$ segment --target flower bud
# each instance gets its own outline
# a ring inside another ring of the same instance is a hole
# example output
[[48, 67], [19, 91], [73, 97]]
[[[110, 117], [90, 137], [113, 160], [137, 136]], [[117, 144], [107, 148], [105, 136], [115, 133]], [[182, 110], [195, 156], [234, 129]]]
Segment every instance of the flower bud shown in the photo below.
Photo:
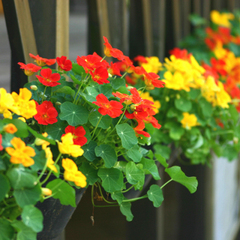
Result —
[[11, 123], [10, 123], [6, 125], [5, 125], [3, 129], [4, 131], [8, 133], [13, 134], [18, 131], [17, 130], [17, 129], [15, 125]]
[[57, 101], [55, 104], [60, 106], [62, 103]]
[[167, 101], [168, 103], [170, 99], [167, 95], [165, 98], [166, 103]]
[[34, 91], [38, 90], [38, 87], [36, 85], [32, 85], [31, 84], [30, 89]]
[[42, 193], [44, 196], [48, 196], [52, 195], [52, 190], [51, 190], [48, 188], [41, 188], [42, 192]]
[[176, 94], [176, 98], [179, 99], [180, 99], [180, 95], [178, 94]]
[[239, 140], [236, 136], [235, 138], [234, 136], [233, 141], [236, 145], [237, 144]]

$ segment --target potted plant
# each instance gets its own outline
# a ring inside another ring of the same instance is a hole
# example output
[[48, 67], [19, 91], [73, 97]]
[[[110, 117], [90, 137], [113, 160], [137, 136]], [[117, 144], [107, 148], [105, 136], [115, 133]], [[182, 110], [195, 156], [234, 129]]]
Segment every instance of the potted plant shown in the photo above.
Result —
[[[118, 206], [128, 221], [132, 221], [131, 203], [147, 197], [155, 207], [159, 207], [163, 200], [162, 188], [172, 181], [176, 181], [186, 186], [191, 193], [195, 192], [197, 188], [197, 181], [195, 177], [187, 177], [178, 166], [170, 166], [164, 157], [160, 154], [155, 154], [147, 148], [151, 143], [151, 136], [145, 129], [150, 125], [155, 129], [162, 127], [154, 117], [157, 111], [153, 102], [142, 97], [147, 88], [163, 88], [163, 83], [155, 73], [142, 72], [142, 68], [134, 66], [131, 60], [119, 50], [111, 46], [105, 37], [105, 54], [103, 58], [95, 53], [87, 56], [77, 57], [76, 62], [72, 62], [64, 56], [53, 59], [47, 59], [30, 54], [37, 64], [30, 64], [18, 63], [28, 76], [36, 72], [36, 81], [29, 82], [17, 93], [7, 93], [5, 89], [0, 88], [0, 113], [4, 116], [0, 121], [0, 210], [0, 237], [4, 239], [35, 239], [41, 235], [46, 227], [43, 222], [45, 212], [38, 206], [51, 199], [57, 206], [69, 205], [76, 208], [76, 194], [81, 193], [88, 187], [92, 187], [92, 201], [94, 205], [94, 196], [97, 192], [108, 205]], [[152, 175], [153, 179], [160, 180], [158, 168], [160, 164], [170, 176], [170, 180], [160, 186], [156, 184], [151, 185], [146, 195], [130, 199], [126, 198], [124, 194], [132, 189], [139, 190], [143, 188], [146, 175]], [[138, 89], [126, 85], [125, 78], [128, 72], [143, 76], [147, 85]], [[106, 62], [105, 57], [114, 57], [118, 62]], [[48, 235], [49, 239], [56, 237], [56, 233], [54, 229]], [[57, 70], [46, 67], [57, 64]], [[54, 217], [56, 221], [61, 217]], [[52, 212], [53, 217], [57, 212]], [[109, 195], [108, 199], [105, 194]]]

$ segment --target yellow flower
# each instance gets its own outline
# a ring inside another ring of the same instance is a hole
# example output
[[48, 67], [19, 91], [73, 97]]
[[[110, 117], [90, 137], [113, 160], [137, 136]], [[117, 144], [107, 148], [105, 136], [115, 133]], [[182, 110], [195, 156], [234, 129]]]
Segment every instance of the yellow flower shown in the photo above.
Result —
[[53, 156], [50, 148], [48, 147], [47, 147], [43, 150], [45, 151], [45, 155], [47, 160], [47, 167], [51, 169], [53, 171], [57, 173], [58, 171], [55, 165], [54, 166]]
[[22, 116], [27, 119], [31, 118], [35, 115], [37, 114], [36, 105], [35, 101], [34, 100], [30, 100], [32, 96], [32, 93], [26, 88], [21, 88], [20, 91], [19, 95], [13, 91], [12, 96], [14, 100], [14, 106], [17, 108], [12, 111], [18, 115]]
[[218, 11], [214, 10], [212, 12], [211, 10], [210, 17], [212, 22], [218, 25], [219, 25], [230, 28], [231, 26], [231, 24], [229, 20], [233, 20], [234, 19], [234, 15], [231, 13], [219, 13]]
[[51, 196], [52, 194], [52, 190], [48, 188], [41, 188], [42, 192], [43, 195], [46, 196]]
[[17, 129], [15, 125], [11, 123], [10, 123], [6, 125], [5, 125], [3, 129], [4, 131], [8, 133], [13, 134], [18, 131], [17, 130]]
[[[36, 138], [34, 143], [36, 144], [34, 145], [41, 146], [42, 146], [42, 149], [46, 149], [47, 146], [51, 144], [47, 141], [39, 138]], [[44, 137], [47, 137], [48, 135], [46, 132], [42, 134]]]
[[182, 120], [181, 119], [181, 123], [183, 127], [184, 128], [185, 128], [189, 130], [193, 127], [199, 125], [199, 123], [197, 121], [197, 117], [193, 114], [189, 114], [188, 112], [184, 112], [183, 115], [184, 116]]
[[158, 57], [154, 56], [150, 57], [146, 57], [146, 60], [149, 62], [145, 63], [142, 63], [141, 65], [145, 70], [145, 71], [149, 73], [149, 72], [153, 72], [157, 74], [161, 69], [162, 71], [162, 63], [160, 62]]
[[151, 97], [149, 92], [143, 92], [145, 93], [139, 92], [141, 96], [142, 99], [146, 99], [152, 101], [154, 103], [153, 106], [154, 108], [153, 109], [157, 115], [158, 112], [159, 114], [159, 110], [161, 106], [160, 102], [157, 100], [156, 101]]
[[13, 108], [14, 100], [11, 94], [7, 93], [7, 92], [4, 88], [0, 88], [0, 113], [5, 113], [3, 112], [10, 109], [11, 111]]
[[3, 111], [3, 117], [5, 118], [12, 119], [12, 112], [10, 112], [10, 111], [6, 109], [6, 110]]
[[223, 84], [219, 81], [218, 80], [217, 84], [212, 76], [209, 76], [206, 81], [206, 83], [202, 86], [201, 90], [202, 94], [203, 97], [214, 106], [219, 106], [223, 108], [228, 108], [229, 106], [228, 104], [230, 103], [231, 99], [227, 92], [225, 90]]
[[86, 176], [80, 171], [79, 172], [77, 166], [73, 160], [67, 158], [62, 160], [62, 165], [65, 171], [64, 172], [64, 178], [65, 180], [74, 182], [76, 186], [82, 187], [82, 188], [86, 186], [87, 184], [86, 180]]
[[11, 156], [10, 161], [11, 162], [15, 164], [23, 164], [23, 166], [28, 167], [34, 164], [34, 160], [30, 157], [34, 157], [35, 156], [35, 152], [33, 148], [30, 147], [25, 145], [25, 144], [20, 138], [14, 137], [11, 141], [11, 143], [14, 148], [10, 147], [6, 147], [6, 149], [7, 153]]
[[68, 154], [74, 157], [82, 156], [84, 152], [79, 145], [74, 145], [73, 141], [73, 137], [72, 133], [68, 133], [61, 137], [61, 141], [63, 142], [58, 142], [58, 146], [60, 153], [64, 154]]

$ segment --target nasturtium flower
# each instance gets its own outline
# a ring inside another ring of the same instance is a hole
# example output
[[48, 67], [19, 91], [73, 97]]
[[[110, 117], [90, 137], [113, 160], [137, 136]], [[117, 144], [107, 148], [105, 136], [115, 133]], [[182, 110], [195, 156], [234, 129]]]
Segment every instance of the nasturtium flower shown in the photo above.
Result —
[[122, 51], [118, 49], [112, 47], [110, 43], [109, 43], [107, 38], [103, 36], [104, 42], [104, 54], [108, 57], [113, 57], [119, 59], [117, 60], [122, 60], [124, 59], [124, 55]]
[[190, 60], [190, 56], [193, 54], [189, 53], [188, 52], [186, 49], [175, 48], [171, 50], [168, 52], [172, 55], [173, 55], [177, 58], [178, 58], [189, 61]]
[[36, 76], [41, 83], [46, 86], [53, 87], [61, 84], [57, 81], [59, 81], [61, 77], [59, 73], [52, 73], [52, 70], [49, 68], [44, 68], [46, 69], [42, 69], [40, 73], [41, 75], [42, 76], [36, 75]]
[[36, 65], [32, 63], [26, 64], [19, 62], [17, 63], [20, 65], [20, 69], [23, 69], [25, 74], [25, 75], [30, 76], [39, 71], [41, 68], [40, 66], [36, 66]]
[[118, 76], [122, 76], [121, 72], [120, 71], [120, 67], [118, 63], [112, 63], [111, 61], [110, 65], [110, 69], [109, 67], [108, 71], [112, 76], [117, 75]]
[[36, 154], [33, 148], [30, 147], [25, 144], [20, 138], [15, 137], [9, 142], [11, 143], [13, 147], [6, 147], [6, 152], [11, 156], [10, 158], [10, 162], [14, 164], [21, 164], [26, 167], [28, 167], [34, 164], [34, 160], [32, 159]]
[[8, 133], [13, 134], [18, 131], [17, 130], [17, 129], [15, 125], [11, 123], [10, 123], [6, 125], [5, 125], [3, 129], [4, 131]]
[[59, 120], [57, 120], [58, 113], [56, 109], [54, 107], [52, 103], [53, 102], [48, 101], [44, 101], [42, 104], [38, 105], [37, 104], [36, 110], [37, 108], [37, 114], [33, 116], [37, 121], [39, 124], [46, 125], [55, 123]]
[[41, 188], [42, 194], [45, 196], [51, 196], [52, 194], [52, 190], [48, 188]]
[[152, 98], [154, 97], [151, 97], [149, 92], [140, 92], [140, 95], [142, 99], [146, 99], [154, 103], [153, 106], [154, 107], [153, 109], [157, 115], [157, 113], [158, 113], [161, 106], [160, 102], [157, 100], [156, 101]]
[[73, 141], [75, 145], [79, 145], [82, 146], [86, 144], [87, 143], [87, 139], [84, 135], [86, 134], [85, 128], [84, 130], [83, 126], [76, 127], [72, 126], [71, 127], [70, 125], [65, 128], [65, 132], [66, 134], [70, 132], [71, 134], [72, 132], [73, 137]]
[[84, 188], [87, 184], [86, 180], [86, 176], [80, 171], [78, 169], [76, 163], [72, 160], [68, 158], [62, 160], [62, 167], [63, 167], [65, 171], [64, 172], [64, 178], [65, 180], [74, 182], [76, 186], [78, 186]]
[[134, 129], [135, 133], [137, 137], [141, 137], [139, 136], [142, 135], [146, 137], [150, 137], [150, 134], [148, 132], [144, 131], [143, 131], [145, 127], [145, 125], [143, 121], [139, 121], [138, 124]]
[[11, 94], [7, 92], [4, 88], [0, 88], [0, 113], [4, 113], [4, 111], [13, 109], [14, 101], [14, 100]]
[[13, 112], [27, 119], [32, 118], [37, 112], [36, 108], [36, 104], [34, 100], [31, 100], [32, 95], [31, 91], [26, 88], [20, 88], [19, 93], [19, 94], [12, 92], [12, 96], [14, 100], [14, 108], [11, 109]]
[[51, 59], [43, 58], [38, 55], [36, 55], [36, 56], [30, 53], [29, 52], [29, 56], [34, 59], [35, 59], [35, 61], [37, 64], [38, 65], [42, 67], [42, 66], [49, 65], [47, 66], [53, 65], [56, 61], [56, 59]]
[[53, 171], [57, 173], [58, 171], [55, 165], [54, 166], [53, 155], [50, 148], [48, 147], [44, 148], [47, 164], [47, 167]]
[[231, 13], [221, 13], [215, 10], [212, 10], [210, 14], [211, 21], [216, 24], [219, 25], [229, 28], [231, 27], [230, 19], [231, 20], [235, 19], [234, 18], [234, 15]]
[[4, 110], [3, 115], [3, 117], [8, 119], [12, 119], [12, 115], [13, 115], [11, 111], [7, 110]]
[[193, 114], [189, 114], [188, 112], [184, 112], [183, 115], [183, 120], [182, 118], [181, 123], [183, 127], [184, 128], [188, 130], [189, 130], [193, 127], [199, 125], [199, 123], [197, 121], [197, 117]]
[[144, 76], [144, 81], [146, 85], [146, 89], [149, 90], [153, 90], [156, 86], [156, 88], [160, 88], [164, 87], [164, 82], [158, 79], [160, 78], [159, 75], [156, 74], [152, 72], [149, 73], [145, 73]]
[[146, 57], [147, 63], [142, 63], [141, 65], [148, 73], [152, 72], [156, 74], [161, 70], [162, 70], [162, 63], [160, 62], [158, 57], [153, 56], [151, 57]]
[[[47, 141], [43, 139], [37, 138], [36, 138], [34, 142], [34, 144], [38, 146], [42, 146], [42, 149], [46, 149], [47, 146], [50, 145], [50, 142]], [[45, 132], [41, 134], [45, 137], [46, 137], [49, 135]]]
[[95, 71], [90, 71], [90, 73], [94, 82], [96, 82], [101, 85], [101, 84], [108, 83], [110, 82], [107, 80], [108, 76], [108, 72], [106, 68], [101, 66], [97, 68], [96, 67]]
[[61, 138], [61, 142], [58, 142], [58, 148], [60, 152], [60, 153], [65, 154], [72, 155], [70, 156], [77, 157], [82, 156], [84, 152], [81, 146], [74, 144], [73, 138], [74, 138], [72, 133], [70, 132], [66, 134], [64, 134]]
[[62, 57], [57, 57], [56, 60], [58, 64], [59, 68], [65, 71], [70, 71], [72, 68], [72, 64], [71, 60], [67, 59], [67, 57], [65, 56], [60, 56]]
[[100, 114], [104, 115], [108, 115], [113, 118], [119, 117], [122, 113], [122, 111], [123, 105], [119, 102], [114, 100], [110, 100], [109, 102], [108, 98], [105, 95], [101, 93], [102, 94], [97, 95], [96, 100], [98, 100], [91, 103], [95, 104], [100, 107], [98, 110]]

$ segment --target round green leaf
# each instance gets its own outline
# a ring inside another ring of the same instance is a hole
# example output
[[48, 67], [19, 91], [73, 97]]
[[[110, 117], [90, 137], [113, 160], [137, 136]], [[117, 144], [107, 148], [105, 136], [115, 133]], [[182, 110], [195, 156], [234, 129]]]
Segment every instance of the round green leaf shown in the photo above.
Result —
[[154, 207], [158, 207], [161, 206], [162, 203], [164, 199], [163, 194], [161, 189], [158, 185], [154, 184], [153, 183], [147, 193], [149, 200], [151, 200], [153, 203]]
[[112, 193], [110, 192], [120, 191], [123, 187], [123, 175], [121, 171], [117, 169], [109, 168], [111, 169], [105, 168], [100, 168], [98, 172], [98, 176], [100, 177], [102, 181], [102, 185], [105, 190], [106, 191]]
[[188, 100], [184, 98], [181, 98], [177, 99], [177, 97], [174, 101], [175, 107], [180, 110], [184, 112], [189, 112], [191, 110], [192, 106], [192, 105], [191, 101]]
[[26, 226], [30, 227], [33, 231], [38, 232], [42, 231], [43, 227], [43, 216], [41, 211], [37, 208], [32, 205], [28, 205], [23, 208], [23, 211], [21, 215], [23, 221]]
[[106, 167], [109, 168], [113, 167], [114, 165], [117, 161], [117, 156], [115, 150], [109, 145], [104, 144], [97, 146], [95, 149], [96, 156], [103, 158], [104, 162]]
[[155, 180], [159, 180], [161, 179], [159, 173], [157, 165], [156, 165], [154, 160], [145, 158], [144, 157], [141, 161], [141, 162], [143, 165], [143, 169], [147, 170], [147, 172], [148, 172], [152, 175]]
[[184, 172], [183, 172], [179, 166], [174, 166], [170, 168], [166, 168], [165, 170], [173, 180], [185, 186], [190, 192], [190, 193], [194, 193], [197, 190], [198, 182], [196, 178], [197, 177], [187, 177]]
[[130, 158], [135, 162], [140, 162], [142, 158], [143, 155], [142, 154], [138, 145], [135, 146], [127, 151], [126, 153], [129, 158]]
[[122, 146], [127, 149], [130, 149], [135, 146], [138, 142], [138, 140], [133, 129], [129, 124], [125, 123], [124, 124], [120, 124], [116, 126], [116, 130], [118, 135], [120, 138], [122, 142]]
[[97, 143], [93, 141], [90, 141], [89, 144], [87, 144], [83, 146], [82, 147], [83, 151], [84, 149], [84, 153], [83, 155], [87, 160], [91, 162], [95, 160], [96, 159], [95, 148], [97, 145]]
[[[76, 207], [75, 194], [75, 190], [69, 184], [64, 181], [60, 179], [56, 179], [48, 183], [46, 187], [52, 190], [53, 198], [58, 199], [60, 200], [61, 204], [66, 205], [71, 205], [72, 207]], [[59, 187], [56, 187], [57, 186]]]
[[35, 186], [35, 183], [37, 179], [37, 175], [33, 175], [32, 172], [27, 169], [23, 167], [16, 167], [7, 171], [7, 177], [8, 177], [12, 187], [15, 189], [31, 188]]
[[87, 123], [88, 119], [88, 115], [89, 113], [87, 109], [86, 109], [82, 106], [76, 105], [70, 102], [65, 102], [60, 106], [61, 114], [60, 112], [59, 117], [61, 120], [65, 120], [67, 121], [69, 125], [76, 126]]
[[87, 179], [87, 183], [90, 185], [93, 185], [99, 178], [97, 174], [98, 171], [91, 165], [87, 162], [85, 162], [80, 166], [79, 170], [85, 175]]
[[[98, 111], [96, 111], [92, 112], [89, 116], [89, 121], [95, 128], [97, 125], [98, 124], [98, 126], [99, 127], [103, 129], [107, 129], [110, 125], [112, 122], [112, 118], [110, 116], [106, 115], [105, 116], [101, 115]], [[102, 118], [99, 124], [98, 123], [101, 116]]]
[[0, 195], [0, 202], [3, 200], [10, 189], [10, 184], [7, 178], [7, 177], [2, 174], [0, 174], [0, 184], [1, 188]]
[[17, 240], [36, 240], [37, 238], [37, 233], [34, 231], [29, 227], [25, 225], [22, 221], [17, 221], [17, 220], [12, 223], [12, 226], [17, 229], [18, 233], [17, 234]]
[[65, 129], [68, 125], [68, 124], [62, 121], [59, 121], [53, 124], [48, 124], [46, 127], [46, 131], [50, 137], [56, 140], [60, 140], [62, 135], [65, 133]]
[[12, 239], [14, 234], [14, 230], [9, 221], [5, 220], [7, 219], [0, 218], [0, 239], [3, 240], [7, 240]]
[[20, 207], [23, 207], [27, 205], [34, 205], [40, 200], [41, 196], [41, 188], [39, 184], [32, 188], [15, 189], [13, 193], [13, 194], [16, 199], [16, 201]]

